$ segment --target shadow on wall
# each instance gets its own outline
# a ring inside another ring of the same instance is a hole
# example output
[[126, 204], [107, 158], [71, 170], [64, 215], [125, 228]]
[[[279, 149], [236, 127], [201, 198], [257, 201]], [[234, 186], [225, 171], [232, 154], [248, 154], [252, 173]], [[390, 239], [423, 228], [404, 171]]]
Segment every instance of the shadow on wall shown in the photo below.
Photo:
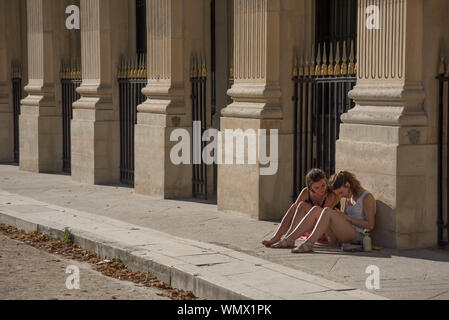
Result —
[[396, 248], [396, 241], [395, 234], [396, 226], [395, 213], [393, 209], [382, 201], [376, 201], [377, 210], [376, 211], [375, 224], [375, 228], [372, 234], [372, 240], [374, 245], [393, 249]]

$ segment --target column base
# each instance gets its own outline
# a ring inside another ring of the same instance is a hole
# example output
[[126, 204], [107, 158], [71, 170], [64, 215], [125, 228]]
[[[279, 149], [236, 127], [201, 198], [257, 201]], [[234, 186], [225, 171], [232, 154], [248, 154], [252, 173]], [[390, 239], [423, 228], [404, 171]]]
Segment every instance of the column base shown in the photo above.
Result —
[[[136, 193], [150, 196], [162, 199], [183, 199], [192, 197], [192, 166], [185, 164], [176, 165], [172, 163], [170, 157], [171, 149], [179, 142], [171, 142], [170, 137], [172, 132], [177, 129], [182, 129], [187, 131], [190, 137], [192, 136], [192, 128], [188, 126], [183, 116], [160, 114], [144, 113], [140, 112], [138, 115], [138, 123], [135, 128], [135, 189]], [[191, 145], [190, 138], [188, 143]]]
[[102, 185], [115, 184], [120, 184], [120, 127], [118, 121], [109, 121], [98, 115], [99, 110], [74, 110], [74, 118], [71, 123], [71, 171], [73, 180], [82, 183]]
[[342, 124], [340, 139], [337, 143], [337, 171], [344, 170], [352, 172], [359, 178], [363, 187], [372, 192], [377, 201], [376, 227], [373, 233], [373, 244], [391, 248], [404, 249], [433, 247], [437, 245], [437, 145], [421, 144], [419, 139], [415, 140], [416, 144], [406, 144], [405, 132], [410, 132], [410, 128], [357, 124]]
[[60, 117], [56, 116], [41, 116], [38, 114], [37, 107], [22, 108], [22, 113], [19, 119], [20, 170], [39, 173], [57, 173], [62, 171], [62, 121]]
[[[293, 143], [293, 135], [289, 135], [279, 134], [278, 147], [278, 159], [270, 164], [274, 167], [278, 167], [274, 175], [261, 175], [260, 170], [262, 166], [259, 163], [259, 155], [255, 164], [249, 164], [247, 155], [243, 164], [236, 164], [236, 157], [234, 153], [233, 164], [226, 164], [223, 159], [223, 164], [218, 165], [218, 209], [222, 211], [236, 211], [245, 213], [253, 218], [261, 220], [278, 220], [283, 216], [292, 202], [291, 198], [292, 186], [292, 160], [290, 156]], [[221, 118], [222, 136], [226, 129], [240, 130], [245, 131], [251, 128], [257, 134], [259, 129], [266, 129], [268, 135], [270, 129], [279, 129], [281, 120], [267, 120], [236, 118]], [[267, 153], [270, 154], [269, 140], [271, 139], [267, 136]], [[225, 156], [225, 150], [222, 155]], [[226, 143], [226, 139], [222, 140]]]
[[0, 156], [0, 163], [14, 163], [14, 132], [13, 113], [0, 113], [0, 151], [1, 149]]

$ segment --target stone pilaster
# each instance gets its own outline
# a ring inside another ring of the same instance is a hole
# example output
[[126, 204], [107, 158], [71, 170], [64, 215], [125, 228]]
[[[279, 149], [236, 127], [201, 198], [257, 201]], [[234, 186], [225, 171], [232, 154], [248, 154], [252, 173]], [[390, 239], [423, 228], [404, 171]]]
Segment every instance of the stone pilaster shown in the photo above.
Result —
[[[267, 144], [270, 140], [270, 129], [278, 130], [278, 158], [271, 165], [278, 168], [274, 175], [261, 175], [262, 166], [259, 161], [259, 153], [255, 165], [246, 155], [243, 165], [234, 157], [233, 164], [224, 163], [218, 166], [218, 206], [220, 210], [228, 210], [244, 212], [258, 219], [278, 219], [291, 202], [291, 179], [292, 165], [291, 161], [292, 137], [284, 128], [291, 128], [286, 123], [286, 111], [282, 107], [285, 97], [281, 92], [281, 86], [286, 92], [286, 96], [290, 96], [292, 91], [290, 76], [294, 42], [298, 40], [293, 37], [295, 32], [289, 33], [290, 39], [281, 31], [285, 29], [295, 30], [290, 28], [297, 12], [296, 6], [303, 5], [302, 1], [294, 3], [280, 0], [235, 0], [234, 5], [234, 57], [235, 79], [234, 86], [227, 92], [234, 102], [222, 110], [221, 129], [222, 135], [228, 130], [243, 130], [236, 135], [237, 139], [246, 136], [256, 138], [261, 129], [267, 130]], [[232, 141], [223, 136], [224, 146], [223, 151], [226, 158], [226, 144]], [[294, 12], [289, 15], [288, 10]], [[268, 153], [271, 149], [267, 145]], [[292, 103], [287, 99], [287, 103]]]
[[57, 28], [55, 22], [58, 18], [56, 17], [54, 0], [28, 0], [27, 4], [29, 81], [24, 90], [29, 94], [21, 103], [21, 114], [19, 123], [20, 133], [20, 166], [21, 170], [36, 172], [60, 172], [62, 167], [62, 145], [61, 112], [57, 105], [55, 95], [55, 85], [58, 81], [59, 69], [59, 52], [56, 47]]
[[192, 134], [192, 120], [190, 111], [188, 107], [190, 100], [190, 61], [193, 53], [199, 54], [205, 52], [204, 45], [204, 37], [206, 10], [206, 1], [166, 0], [147, 0], [148, 72], [148, 85], [143, 89], [143, 93], [147, 96], [147, 100], [138, 107], [138, 121], [135, 131], [135, 188], [137, 193], [163, 198], [190, 198], [192, 194], [192, 169], [190, 164], [174, 165], [170, 158], [170, 150], [178, 142], [170, 142], [170, 136], [175, 129], [183, 129]]
[[128, 2], [120, 0], [81, 0], [81, 53], [83, 82], [77, 90], [82, 98], [73, 104], [73, 119], [71, 124], [72, 142], [72, 178], [76, 181], [92, 184], [100, 184], [119, 183], [120, 171], [120, 138], [118, 94], [116, 76], [118, 68], [120, 55], [128, 52]]
[[[340, 139], [337, 144], [337, 168], [352, 171], [359, 177], [363, 185], [374, 194], [378, 201], [378, 208], [374, 237], [375, 243], [398, 248], [413, 248], [435, 245], [437, 241], [436, 222], [436, 144], [429, 139], [430, 135], [427, 114], [424, 108], [425, 91], [423, 85], [423, 51], [416, 48], [422, 48], [424, 39], [423, 8], [423, 0], [360, 0], [359, 5], [358, 50], [358, 77], [356, 86], [350, 94], [357, 106], [342, 117], [342, 122]], [[372, 4], [379, 8], [379, 29], [366, 28], [366, 8]]]
[[[243, 118], [262, 119], [282, 119], [282, 114], [280, 106], [280, 70], [279, 66], [280, 56], [280, 20], [281, 16], [280, 5], [281, 1], [257, 0], [239, 0], [234, 2], [235, 26], [234, 51], [235, 84], [228, 93], [232, 97], [234, 102], [221, 112], [224, 117], [231, 117], [238, 116]], [[252, 101], [248, 101], [249, 97], [253, 97]]]
[[13, 110], [11, 92], [11, 82], [10, 78], [11, 76], [10, 55], [7, 37], [7, 0], [0, 0], [0, 162], [3, 163], [13, 162], [14, 158], [13, 149], [13, 145], [14, 141], [13, 136]]

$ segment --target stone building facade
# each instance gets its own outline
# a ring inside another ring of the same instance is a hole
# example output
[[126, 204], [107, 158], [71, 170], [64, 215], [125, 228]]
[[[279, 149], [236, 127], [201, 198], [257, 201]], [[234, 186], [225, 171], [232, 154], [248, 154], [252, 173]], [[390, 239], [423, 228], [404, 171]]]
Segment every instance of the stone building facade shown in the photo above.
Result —
[[[449, 1], [438, 0], [145, 0], [0, 0], [0, 163], [18, 162], [20, 170], [43, 173], [64, 172], [64, 159], [69, 158], [69, 171], [74, 181], [90, 184], [121, 184], [125, 174], [131, 174], [136, 193], [166, 199], [183, 199], [198, 195], [216, 202], [219, 210], [243, 212], [258, 220], [276, 220], [282, 217], [297, 194], [303, 172], [314, 165], [321, 152], [329, 156], [328, 173], [345, 169], [354, 172], [378, 200], [377, 224], [374, 236], [377, 244], [399, 248], [417, 248], [437, 245], [439, 240], [446, 240], [447, 218], [438, 216], [447, 206], [445, 165], [439, 168], [439, 156], [446, 163], [447, 139], [440, 139], [439, 86], [437, 75], [447, 72], [443, 49], [449, 50]], [[182, 129], [194, 136], [193, 120], [202, 122], [201, 133], [208, 128], [241, 130], [241, 138], [250, 130], [278, 130], [278, 171], [273, 175], [259, 175], [262, 164], [175, 165], [170, 158], [171, 151], [178, 142], [170, 138], [175, 130]], [[67, 20], [75, 11], [65, 11], [71, 4], [80, 9], [80, 29], [67, 29]], [[327, 128], [326, 118], [337, 135], [324, 135], [328, 145], [311, 131]], [[63, 79], [78, 83], [69, 98]], [[336, 110], [334, 116], [318, 112], [317, 100], [329, 110]], [[312, 104], [310, 115], [295, 121], [307, 104]], [[307, 97], [309, 90], [327, 97], [316, 100]], [[354, 81], [347, 95], [340, 82]], [[313, 113], [322, 120], [322, 126], [313, 126]], [[351, 107], [338, 114], [343, 101]], [[135, 88], [140, 88], [134, 96], [127, 94]], [[309, 135], [311, 144], [302, 149]], [[128, 117], [125, 108], [134, 108]], [[310, 152], [311, 161], [304, 160]]]

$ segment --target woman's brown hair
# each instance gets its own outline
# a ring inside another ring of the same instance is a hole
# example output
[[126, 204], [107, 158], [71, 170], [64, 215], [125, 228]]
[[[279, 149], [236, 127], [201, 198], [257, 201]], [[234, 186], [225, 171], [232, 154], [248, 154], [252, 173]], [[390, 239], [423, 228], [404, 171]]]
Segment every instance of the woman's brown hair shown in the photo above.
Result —
[[328, 184], [328, 180], [325, 173], [322, 170], [318, 169], [312, 169], [306, 176], [306, 185], [308, 190], [311, 191], [313, 190], [311, 189], [313, 184], [318, 182], [324, 179], [326, 183], [327, 187], [327, 193], [329, 193], [332, 191], [331, 190]]
[[353, 195], [357, 198], [363, 193], [363, 189], [360, 182], [359, 181], [355, 176], [355, 175], [349, 172], [345, 171], [342, 171], [338, 173], [333, 175], [330, 180], [330, 185], [333, 191], [342, 188], [340, 187], [344, 187], [348, 182], [350, 185], [350, 189]]

